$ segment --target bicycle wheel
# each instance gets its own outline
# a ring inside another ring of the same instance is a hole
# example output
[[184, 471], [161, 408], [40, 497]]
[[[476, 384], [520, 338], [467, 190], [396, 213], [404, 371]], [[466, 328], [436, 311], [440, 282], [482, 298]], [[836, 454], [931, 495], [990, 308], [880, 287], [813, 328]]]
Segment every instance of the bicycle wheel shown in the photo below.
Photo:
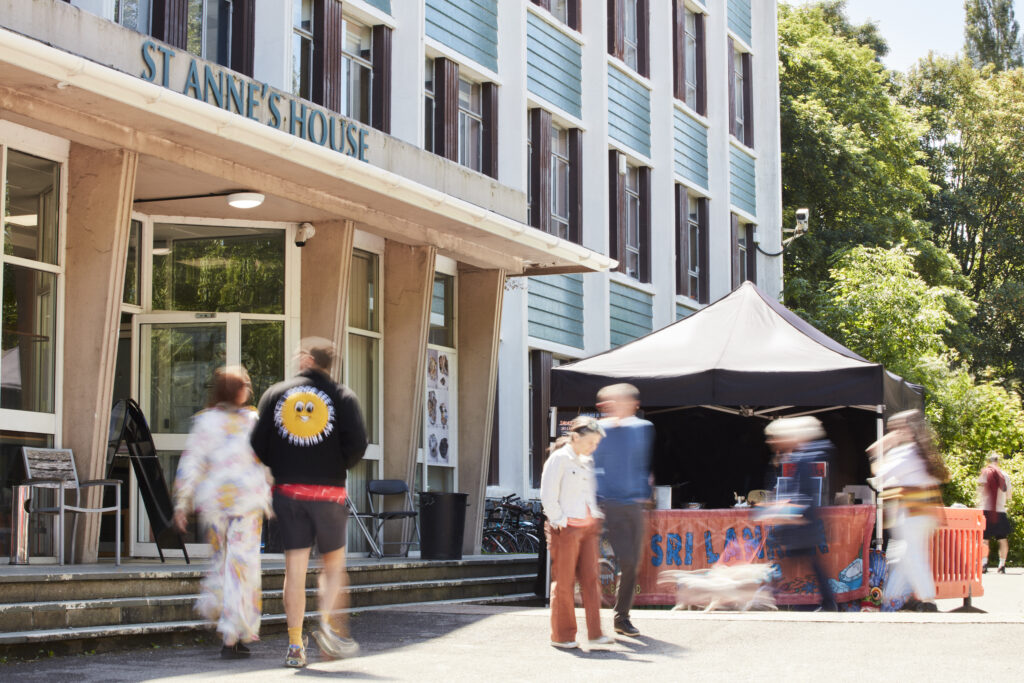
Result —
[[516, 539], [517, 551], [521, 553], [534, 554], [538, 553], [540, 548], [540, 540], [533, 534], [521, 529], [516, 534]]
[[485, 531], [482, 540], [482, 552], [486, 554], [496, 554], [508, 552], [502, 545], [498, 539], [497, 535], [490, 531]]
[[604, 557], [599, 560], [599, 575], [602, 605], [606, 607], [614, 606], [616, 600], [617, 586], [617, 573], [613, 563]]

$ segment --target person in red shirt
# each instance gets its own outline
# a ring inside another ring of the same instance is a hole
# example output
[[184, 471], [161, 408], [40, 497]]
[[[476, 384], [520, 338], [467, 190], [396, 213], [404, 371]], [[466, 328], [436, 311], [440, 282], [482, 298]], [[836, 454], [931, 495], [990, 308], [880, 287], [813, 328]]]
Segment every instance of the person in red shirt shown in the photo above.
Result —
[[285, 552], [284, 602], [290, 644], [284, 665], [297, 668], [305, 666], [306, 657], [302, 633], [306, 602], [306, 573], [313, 542], [317, 544], [323, 565], [320, 581], [320, 626], [312, 633], [323, 653], [334, 658], [354, 656], [358, 651], [358, 645], [350, 636], [345, 615], [337, 610], [347, 581], [345, 566], [345, 546], [347, 525], [346, 488], [347, 473], [363, 456], [368, 443], [363, 415], [354, 392], [332, 380], [328, 373], [337, 353], [333, 341], [318, 337], [303, 339], [296, 356], [300, 374], [268, 389], [259, 402], [259, 418], [251, 436], [252, 449], [274, 476], [273, 505]]
[[[987, 457], [987, 465], [979, 474], [978, 493], [979, 504], [984, 511], [986, 519], [985, 539], [998, 539], [999, 573], [1005, 574], [1005, 565], [1008, 553], [1008, 537], [1013, 530], [1006, 512], [1006, 504], [1012, 493], [1009, 477], [1000, 469], [998, 464], [1000, 457], [998, 453], [990, 453]], [[987, 572], [989, 548], [987, 542], [984, 549], [983, 572]]]

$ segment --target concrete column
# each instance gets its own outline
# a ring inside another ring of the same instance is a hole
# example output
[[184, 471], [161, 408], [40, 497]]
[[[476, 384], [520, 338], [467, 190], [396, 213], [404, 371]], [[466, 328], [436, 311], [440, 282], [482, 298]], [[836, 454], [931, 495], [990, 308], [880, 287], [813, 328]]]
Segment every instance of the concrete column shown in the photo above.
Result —
[[343, 364], [342, 359], [346, 335], [350, 278], [354, 233], [353, 221], [333, 221], [316, 224], [316, 235], [301, 249], [301, 317], [300, 328], [302, 337], [319, 336], [334, 340], [338, 347], [339, 357], [331, 369], [330, 375], [336, 381], [340, 381]]
[[458, 336], [457, 345], [459, 356], [458, 426], [459, 434], [459, 490], [469, 494], [463, 551], [468, 554], [479, 554], [481, 543], [484, 500], [487, 483], [498, 363], [501, 317], [505, 278], [504, 270], [461, 271], [458, 278]]
[[429, 318], [435, 265], [436, 249], [431, 246], [412, 246], [388, 240], [385, 246], [383, 276], [383, 338], [384, 382], [382, 390], [384, 423], [387, 427], [382, 434], [383, 457], [381, 478], [402, 479], [412, 488], [414, 482], [419, 430], [419, 416], [423, 410]]
[[[74, 143], [70, 146], [65, 278], [64, 360], [62, 445], [73, 450], [80, 480], [105, 478], [105, 460], [115, 368], [121, 302], [138, 157], [136, 153], [118, 149], [105, 151]], [[81, 515], [78, 538], [74, 540], [76, 561], [92, 564], [97, 559], [100, 524], [99, 514]], [[87, 491], [84, 501], [88, 506], [100, 506], [102, 491], [98, 487]], [[122, 490], [122, 501], [129, 493]]]

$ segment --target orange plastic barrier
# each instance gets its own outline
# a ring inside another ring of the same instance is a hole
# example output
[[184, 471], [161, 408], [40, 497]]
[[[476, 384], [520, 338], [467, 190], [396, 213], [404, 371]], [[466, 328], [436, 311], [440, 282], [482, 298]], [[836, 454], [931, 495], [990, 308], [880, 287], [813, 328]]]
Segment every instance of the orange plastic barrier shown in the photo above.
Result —
[[945, 523], [936, 530], [932, 540], [931, 561], [936, 589], [936, 597], [940, 599], [977, 597], [984, 594], [981, 571], [984, 544], [983, 535], [986, 523], [983, 511], [978, 509], [962, 508], [944, 508]]

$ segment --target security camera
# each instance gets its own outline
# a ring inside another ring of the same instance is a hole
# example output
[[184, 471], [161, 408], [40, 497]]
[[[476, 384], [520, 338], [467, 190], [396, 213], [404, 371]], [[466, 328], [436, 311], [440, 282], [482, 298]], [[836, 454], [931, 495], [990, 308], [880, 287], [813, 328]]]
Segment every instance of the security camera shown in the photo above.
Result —
[[316, 231], [314, 225], [308, 222], [301, 223], [295, 234], [295, 245], [298, 247], [303, 247], [309, 239], [314, 236]]
[[809, 220], [809, 209], [805, 208], [801, 208], [796, 210], [795, 216], [797, 223], [806, 224]]

